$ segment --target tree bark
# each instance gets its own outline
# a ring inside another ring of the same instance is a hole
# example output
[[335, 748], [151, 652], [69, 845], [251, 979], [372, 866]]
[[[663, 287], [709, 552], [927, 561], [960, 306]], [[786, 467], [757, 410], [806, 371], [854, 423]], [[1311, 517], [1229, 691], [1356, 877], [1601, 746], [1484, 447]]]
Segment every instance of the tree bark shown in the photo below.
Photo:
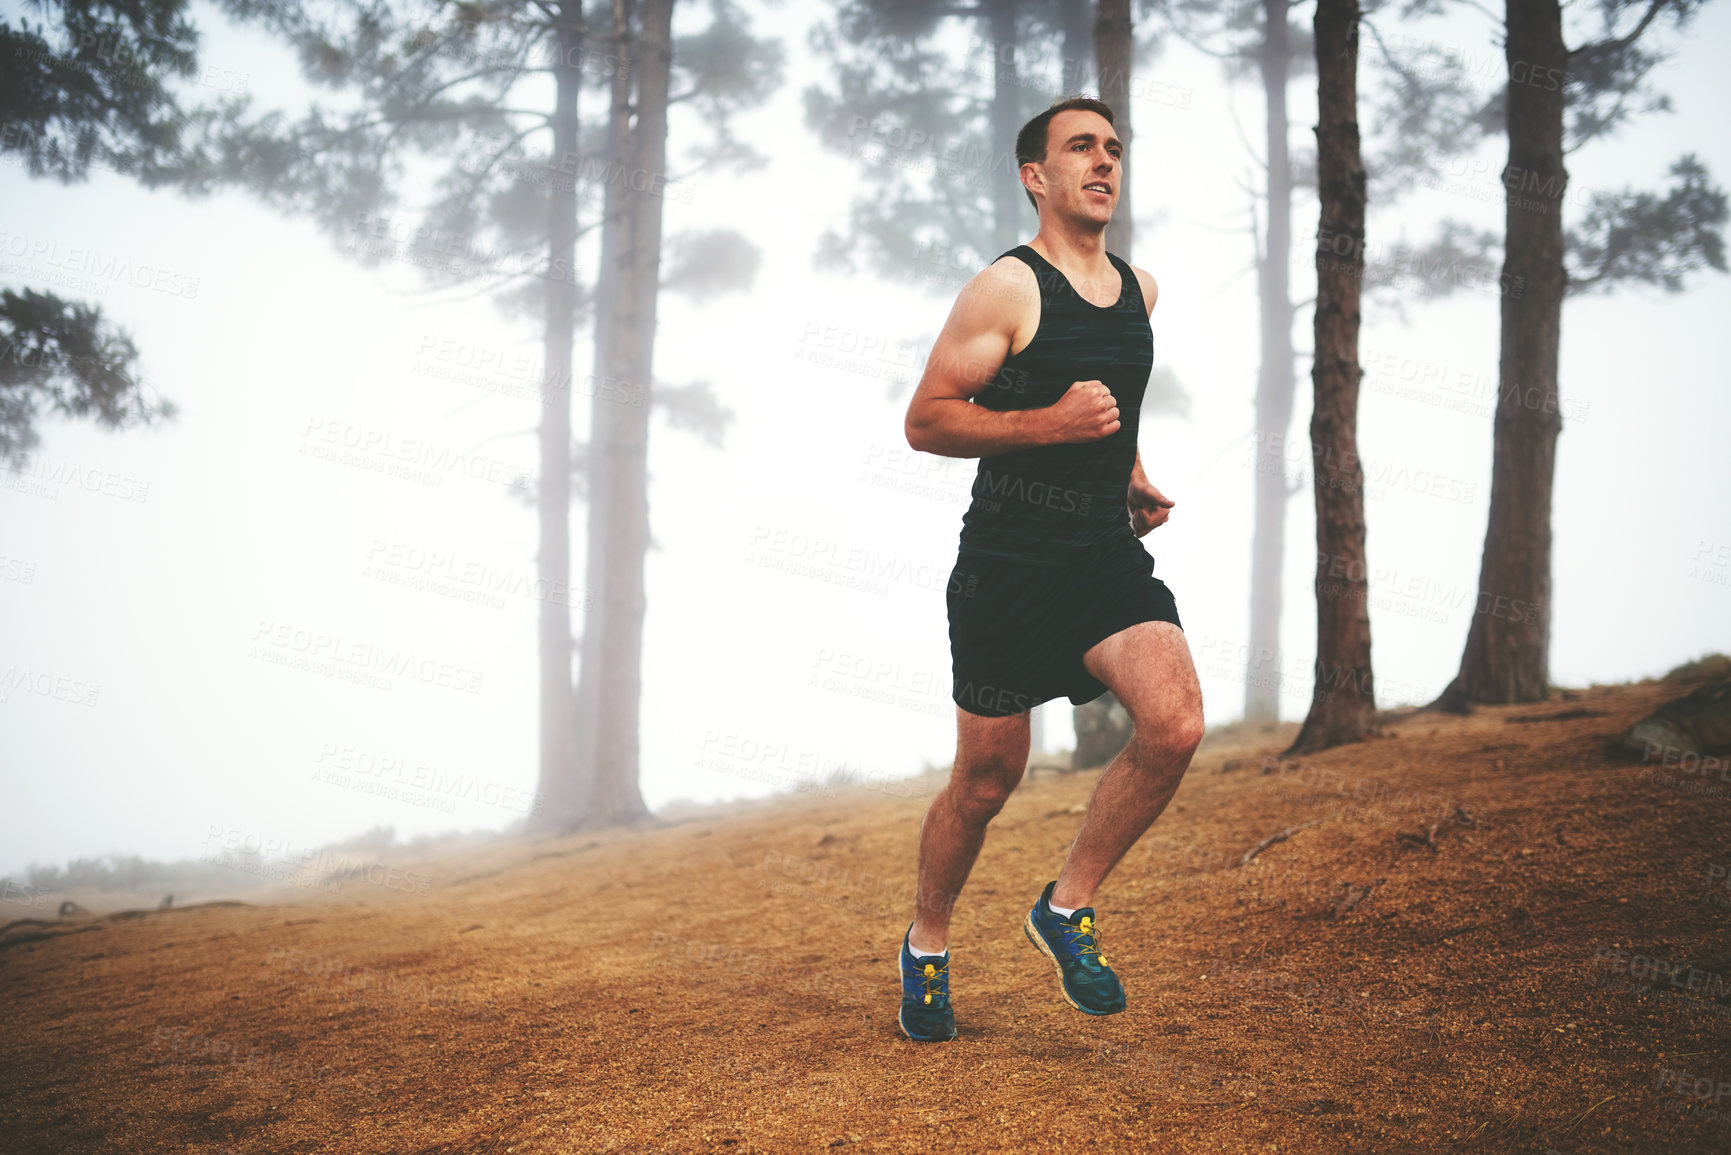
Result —
[[[1114, 112], [1114, 130], [1124, 147], [1118, 203], [1104, 239], [1108, 250], [1128, 261], [1132, 260], [1134, 230], [1131, 199], [1132, 147], [1133, 132], [1129, 95], [1133, 56], [1133, 19], [1129, 0], [1102, 0], [1097, 4], [1093, 33], [1100, 97]], [[1105, 764], [1129, 743], [1131, 732], [1128, 715], [1110, 690], [1096, 701], [1072, 707], [1072, 724], [1077, 737], [1073, 763], [1076, 768]]]
[[[575, 702], [572, 685], [572, 641], [570, 608], [571, 430], [571, 382], [579, 287], [565, 275], [549, 275], [546, 281], [544, 351], [543, 413], [539, 431], [540, 482], [537, 492], [538, 531], [537, 576], [543, 596], [538, 609], [538, 632], [540, 699], [539, 768], [540, 826], [552, 812], [570, 808], [580, 800], [579, 763], [575, 755]], [[554, 66], [555, 104], [551, 120], [555, 164], [578, 151], [580, 75], [571, 62], [581, 58], [582, 33], [564, 8], [556, 32], [559, 54]], [[548, 195], [549, 273], [574, 269], [578, 210], [574, 184], [562, 189], [555, 180]]]
[[[649, 543], [647, 454], [660, 271], [663, 201], [653, 191], [623, 193], [624, 248], [611, 328], [615, 368], [608, 392], [624, 390], [630, 401], [613, 405], [610, 438], [599, 449], [609, 481], [608, 506], [602, 511], [606, 524], [605, 584], [598, 609], [601, 639], [595, 759], [588, 822], [609, 825], [627, 823], [648, 816], [639, 785], [643, 626], [646, 610], [645, 566]], [[632, 182], [654, 190], [665, 169], [672, 42], [671, 19], [675, 0], [645, 0], [633, 67], [637, 75], [636, 119], [630, 134], [629, 172], [643, 175]]]
[[1129, 95], [1134, 48], [1132, 14], [1129, 0], [1099, 0], [1094, 30], [1095, 48], [1100, 76], [1100, 99], [1113, 110], [1115, 132], [1123, 147], [1118, 203], [1106, 232], [1106, 249], [1131, 262], [1134, 232], [1131, 200], [1133, 153], [1132, 148], [1133, 130]]
[[[1561, 208], [1567, 181], [1563, 145], [1564, 85], [1509, 84], [1507, 102], [1508, 164], [1503, 174], [1507, 195], [1498, 400], [1494, 418], [1490, 507], [1477, 597], [1459, 672], [1435, 704], [1464, 712], [1473, 702], [1510, 703], [1543, 700], [1549, 693], [1548, 665], [1551, 601], [1551, 515], [1556, 443], [1561, 427], [1558, 382], [1561, 307], [1566, 289]], [[1568, 65], [1558, 0], [1508, 0], [1506, 57], [1513, 76], [1561, 77]]]
[[1076, 741], [1071, 764], [1073, 771], [1105, 766], [1129, 743], [1133, 728], [1127, 711], [1111, 692], [1107, 691], [1098, 700], [1073, 707]]
[[629, 168], [632, 84], [636, 71], [628, 0], [611, 0], [611, 44], [616, 63], [610, 81], [610, 108], [606, 135], [600, 255], [596, 281], [593, 368], [594, 386], [590, 391], [589, 452], [585, 470], [588, 509], [585, 566], [585, 613], [576, 696], [576, 754], [579, 789], [572, 804], [557, 815], [549, 813], [550, 824], [565, 832], [591, 822], [589, 811], [598, 755], [601, 685], [604, 675], [602, 622], [606, 588], [609, 526], [606, 513], [613, 505], [614, 480], [604, 448], [614, 437], [613, 416], [618, 407], [615, 390], [598, 387], [615, 369], [615, 316], [627, 227], [626, 181], [608, 178]]
[[[1020, 0], [990, 0], [984, 8], [993, 55], [993, 93], [989, 113], [992, 148], [988, 177], [992, 191], [994, 252], [986, 256], [988, 260], [1020, 243], [1019, 206], [1025, 199], [1015, 155], [1016, 136], [1021, 125], [1017, 55], [1020, 50], [1018, 15]], [[1046, 708], [1036, 707], [1030, 711], [1030, 758], [1044, 753]], [[1008, 157], [1007, 171], [1000, 171], [998, 157]]]
[[1287, 88], [1290, 71], [1290, 31], [1287, 19], [1287, 0], [1264, 0], [1264, 36], [1259, 62], [1265, 93], [1267, 222], [1263, 250], [1258, 266], [1261, 343], [1261, 364], [1255, 404], [1255, 471], [1249, 644], [1244, 705], [1244, 720], [1255, 724], [1278, 720], [1281, 659], [1282, 576], [1288, 490], [1284, 470], [1285, 439], [1290, 426], [1296, 386], [1291, 331], [1294, 315], [1290, 292], [1292, 178], [1288, 140]]
[[1060, 15], [1062, 32], [1063, 72], [1060, 78], [1060, 98], [1098, 91], [1097, 52], [1094, 39], [1096, 16], [1094, 0], [1065, 0]]
[[1019, 239], [1018, 204], [1026, 200], [1017, 174], [1019, 168], [1015, 163], [1015, 139], [1021, 124], [1016, 56], [1018, 48], [1018, 0], [991, 0], [987, 14], [993, 51], [994, 90], [990, 110], [992, 146], [988, 153], [994, 158], [1009, 154], [1009, 172], [1002, 172], [994, 159], [989, 169], [992, 197], [995, 252], [988, 255], [988, 259], [1017, 245]]
[[1317, 652], [1312, 702], [1304, 725], [1288, 754], [1304, 754], [1363, 739], [1373, 723], [1374, 707], [1363, 496], [1363, 472], [1356, 441], [1356, 415], [1361, 374], [1358, 356], [1366, 199], [1366, 180], [1356, 116], [1356, 73], [1359, 11], [1357, 0], [1318, 0], [1315, 15], [1315, 48], [1318, 67], [1318, 166], [1320, 213], [1316, 259], [1318, 285], [1314, 319], [1312, 450], [1318, 561], [1315, 583], [1317, 607]]

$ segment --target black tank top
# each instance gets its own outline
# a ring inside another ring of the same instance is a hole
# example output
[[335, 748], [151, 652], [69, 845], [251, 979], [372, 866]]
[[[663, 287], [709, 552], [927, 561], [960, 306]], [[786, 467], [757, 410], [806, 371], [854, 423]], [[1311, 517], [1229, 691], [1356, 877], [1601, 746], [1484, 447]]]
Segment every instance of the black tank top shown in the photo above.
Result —
[[1049, 407], [1076, 381], [1099, 380], [1110, 390], [1120, 411], [1120, 429], [1093, 442], [1039, 446], [981, 458], [959, 540], [959, 553], [1048, 566], [1062, 565], [1080, 552], [1120, 535], [1135, 541], [1125, 500], [1136, 454], [1140, 407], [1153, 363], [1152, 334], [1138, 280], [1127, 262], [1107, 253], [1123, 284], [1117, 303], [1100, 308], [1081, 298], [1061, 271], [1026, 244], [1006, 252], [1032, 267], [1040, 288], [1040, 318], [1034, 338], [1020, 351], [1009, 354], [993, 380], [972, 400], [994, 412]]

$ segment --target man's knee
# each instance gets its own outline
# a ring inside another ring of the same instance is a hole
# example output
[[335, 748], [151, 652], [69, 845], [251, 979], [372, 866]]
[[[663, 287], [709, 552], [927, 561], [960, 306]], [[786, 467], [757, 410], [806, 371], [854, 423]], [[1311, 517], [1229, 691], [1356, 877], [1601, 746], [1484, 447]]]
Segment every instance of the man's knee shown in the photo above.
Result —
[[950, 787], [953, 804], [959, 816], [965, 821], [976, 824], [987, 823], [1001, 811], [1022, 776], [1022, 767], [1001, 759], [994, 759], [974, 768], [967, 775], [953, 775]]
[[1169, 708], [1132, 713], [1132, 742], [1140, 742], [1145, 749], [1162, 756], [1162, 761], [1180, 757], [1187, 762], [1199, 745], [1204, 735], [1204, 719], [1199, 707]]
[[1197, 708], [1183, 711], [1174, 720], [1169, 738], [1172, 748], [1188, 757], [1194, 753], [1204, 737], [1205, 727], [1201, 710]]

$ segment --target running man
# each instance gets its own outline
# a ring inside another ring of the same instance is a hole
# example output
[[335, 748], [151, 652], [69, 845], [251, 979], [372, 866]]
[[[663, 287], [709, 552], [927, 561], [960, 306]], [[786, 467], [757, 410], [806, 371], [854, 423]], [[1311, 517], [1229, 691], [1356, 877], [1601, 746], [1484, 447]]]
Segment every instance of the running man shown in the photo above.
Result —
[[1021, 181], [1040, 221], [1034, 241], [1006, 252], [964, 286], [933, 348], [905, 418], [906, 438], [916, 451], [981, 459], [947, 593], [958, 737], [953, 773], [922, 821], [915, 916], [901, 947], [902, 1030], [914, 1041], [945, 1041], [955, 1036], [948, 967], [950, 912], [982, 845], [987, 828], [1023, 775], [1029, 753], [1031, 708], [1061, 695], [1080, 705], [1112, 690], [1135, 726], [1130, 743], [1106, 768], [1093, 791], [1081, 827], [1055, 881], [1047, 885], [1024, 922], [1023, 932], [1057, 969], [1063, 998], [1084, 1014], [1111, 1015], [1126, 1007], [1124, 989], [1102, 952], [1092, 900], [1106, 876], [1172, 799], [1203, 732], [1201, 694], [1174, 600], [1138, 538], [1166, 522], [1173, 504], [1145, 477], [1137, 447], [1139, 411], [1152, 364], [1153, 276], [1104, 250], [1104, 232], [1118, 200], [1123, 155], [1108, 105], [1079, 97], [1058, 101], [1022, 128], [1015, 143]]

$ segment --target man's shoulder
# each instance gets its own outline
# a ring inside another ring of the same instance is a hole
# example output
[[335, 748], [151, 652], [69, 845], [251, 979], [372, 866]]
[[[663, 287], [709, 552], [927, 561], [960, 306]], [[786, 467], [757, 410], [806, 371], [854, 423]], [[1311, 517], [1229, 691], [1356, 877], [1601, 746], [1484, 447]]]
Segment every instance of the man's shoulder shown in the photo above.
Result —
[[1150, 314], [1157, 300], [1158, 294], [1158, 285], [1153, 275], [1143, 268], [1127, 262], [1126, 263], [1136, 277], [1146, 309]]
[[1038, 291], [1038, 281], [1034, 270], [1027, 261], [1011, 253], [1005, 253], [970, 278], [967, 288], [996, 287], [1012, 289], [1018, 292]]
[[1005, 254], [972, 276], [958, 293], [958, 303], [965, 303], [969, 308], [1008, 318], [1017, 316], [1039, 298], [1039, 284], [1033, 269], [1024, 261], [1009, 254]]

